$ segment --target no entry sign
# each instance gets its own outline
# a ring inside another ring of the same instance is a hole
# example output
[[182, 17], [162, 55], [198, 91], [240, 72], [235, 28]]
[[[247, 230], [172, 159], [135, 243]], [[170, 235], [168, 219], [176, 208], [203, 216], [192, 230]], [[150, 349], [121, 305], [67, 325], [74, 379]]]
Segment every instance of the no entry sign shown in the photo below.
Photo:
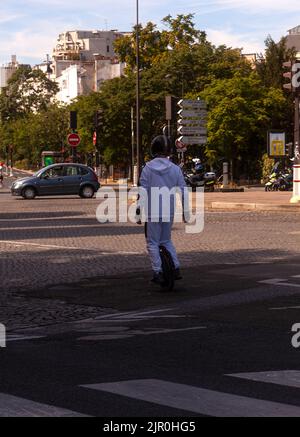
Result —
[[67, 139], [68, 143], [71, 147], [76, 147], [80, 145], [81, 140], [79, 135], [75, 133], [71, 133], [73, 134], [69, 134]]

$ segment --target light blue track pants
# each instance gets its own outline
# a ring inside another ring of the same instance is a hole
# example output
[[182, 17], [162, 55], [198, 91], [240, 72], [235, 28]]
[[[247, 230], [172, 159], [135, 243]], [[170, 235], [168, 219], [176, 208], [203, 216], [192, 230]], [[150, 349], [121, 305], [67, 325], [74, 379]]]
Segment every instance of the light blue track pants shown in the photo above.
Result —
[[175, 247], [171, 240], [171, 232], [173, 223], [166, 222], [168, 223], [161, 222], [155, 223], [149, 221], [146, 225], [146, 233], [147, 247], [149, 254], [152, 266], [153, 271], [156, 273], [161, 272], [162, 268], [161, 258], [160, 257], [159, 246], [162, 245], [168, 250], [171, 255], [173, 259], [176, 270], [180, 265], [176, 251]]

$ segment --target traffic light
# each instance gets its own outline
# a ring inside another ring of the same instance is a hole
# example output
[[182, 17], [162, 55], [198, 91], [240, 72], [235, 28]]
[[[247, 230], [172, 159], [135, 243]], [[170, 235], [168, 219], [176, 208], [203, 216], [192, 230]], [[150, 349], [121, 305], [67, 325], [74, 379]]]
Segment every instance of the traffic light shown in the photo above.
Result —
[[293, 144], [291, 141], [289, 144], [288, 142], [285, 146], [285, 152], [286, 156], [290, 157], [291, 159], [293, 156]]
[[165, 97], [166, 109], [166, 120], [175, 122], [177, 118], [177, 110], [178, 112], [177, 106], [179, 99], [176, 97], [169, 95]]
[[103, 111], [101, 110], [97, 110], [94, 115], [94, 128], [96, 132], [100, 127], [104, 126], [103, 125]]
[[100, 154], [98, 150], [95, 155], [95, 166], [98, 167], [100, 166]]
[[289, 83], [284, 83], [283, 88], [289, 91], [294, 93], [299, 91], [300, 83], [300, 60], [299, 62], [295, 61], [287, 61], [282, 64], [283, 68], [287, 70], [283, 74], [284, 78], [289, 80]]
[[77, 112], [75, 111], [70, 111], [70, 127], [72, 130], [76, 130], [77, 128]]

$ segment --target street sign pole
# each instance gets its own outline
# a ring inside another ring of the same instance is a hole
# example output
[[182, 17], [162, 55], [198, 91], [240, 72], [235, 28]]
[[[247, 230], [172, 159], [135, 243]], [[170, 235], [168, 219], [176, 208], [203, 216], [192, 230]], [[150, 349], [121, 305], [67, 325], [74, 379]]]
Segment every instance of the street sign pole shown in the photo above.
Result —
[[300, 203], [300, 149], [299, 151], [300, 145], [300, 119], [299, 108], [300, 100], [299, 95], [299, 91], [297, 88], [295, 96], [295, 109], [294, 132], [294, 139], [295, 151], [294, 155], [293, 176], [293, 195], [290, 201], [290, 203], [296, 204]]

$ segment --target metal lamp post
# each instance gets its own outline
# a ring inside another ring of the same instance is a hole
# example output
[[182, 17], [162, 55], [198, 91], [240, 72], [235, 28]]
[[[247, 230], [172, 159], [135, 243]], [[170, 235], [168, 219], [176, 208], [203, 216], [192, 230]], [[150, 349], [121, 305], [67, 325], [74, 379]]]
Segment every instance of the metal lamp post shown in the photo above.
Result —
[[139, 177], [141, 165], [140, 158], [140, 49], [139, 44], [140, 46], [139, 23], [139, 0], [136, 0], [136, 16], [137, 20], [136, 29], [136, 148], [137, 160], [136, 158], [138, 177]]

